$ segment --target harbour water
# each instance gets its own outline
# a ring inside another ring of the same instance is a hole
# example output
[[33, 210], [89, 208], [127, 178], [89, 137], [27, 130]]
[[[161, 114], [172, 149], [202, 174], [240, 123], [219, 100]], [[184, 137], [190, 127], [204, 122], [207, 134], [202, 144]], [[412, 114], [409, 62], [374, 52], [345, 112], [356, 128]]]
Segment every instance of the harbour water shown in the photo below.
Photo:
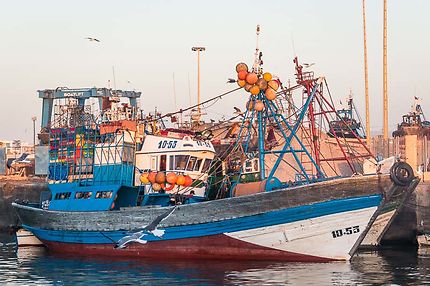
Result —
[[315, 263], [250, 262], [204, 261], [197, 261], [131, 260], [118, 260], [110, 258], [86, 258], [54, 255], [47, 252], [44, 248], [32, 247], [16, 250], [15, 246], [9, 237], [0, 237], [3, 242], [0, 252], [0, 285], [162, 285], [383, 285], [419, 285], [430, 284], [430, 252], [402, 247], [387, 249], [375, 252], [360, 252], [349, 262]]

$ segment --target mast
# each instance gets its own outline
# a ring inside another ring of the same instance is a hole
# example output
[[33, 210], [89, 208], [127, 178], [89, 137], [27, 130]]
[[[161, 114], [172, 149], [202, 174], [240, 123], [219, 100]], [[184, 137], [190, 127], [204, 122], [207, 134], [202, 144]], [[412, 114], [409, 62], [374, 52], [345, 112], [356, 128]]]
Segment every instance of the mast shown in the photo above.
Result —
[[[258, 112], [258, 139], [259, 155], [260, 173], [260, 177], [262, 181], [266, 178], [265, 169], [265, 157], [264, 138], [265, 128], [263, 127], [263, 123], [262, 112]], [[254, 61], [253, 68], [253, 72], [257, 74], [261, 74], [262, 70], [261, 63], [262, 65], [262, 59], [261, 61], [262, 54], [259, 50], [259, 43], [260, 27], [261, 26], [257, 25], [256, 32], [256, 48]], [[262, 100], [264, 95], [260, 92], [257, 99]]]
[[368, 72], [367, 51], [367, 46], [366, 25], [365, 4], [365, 0], [362, 0], [362, 4], [363, 24], [363, 30], [364, 52], [364, 61], [365, 83], [365, 99], [366, 121], [366, 142], [367, 146], [370, 146], [371, 141], [370, 128], [370, 116], [369, 103], [368, 82]]
[[387, 72], [387, 0], [384, 0], [384, 9], [383, 36], [383, 136], [384, 140], [388, 140], [388, 95]]

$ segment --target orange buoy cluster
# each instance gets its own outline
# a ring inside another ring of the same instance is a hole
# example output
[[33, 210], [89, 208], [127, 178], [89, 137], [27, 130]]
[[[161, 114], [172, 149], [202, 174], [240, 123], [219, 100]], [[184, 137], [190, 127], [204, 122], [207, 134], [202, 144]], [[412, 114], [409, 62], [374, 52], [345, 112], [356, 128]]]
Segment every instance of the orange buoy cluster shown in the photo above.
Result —
[[151, 172], [147, 173], [147, 172], [141, 174], [140, 179], [141, 184], [151, 184], [153, 190], [158, 191], [162, 190], [169, 191], [173, 189], [176, 185], [186, 187], [192, 186], [193, 180], [189, 175], [178, 175], [172, 172], [166, 174], [160, 171], [161, 172]]
[[[269, 101], [276, 99], [276, 92], [279, 88], [279, 81], [272, 79], [272, 74], [267, 72], [262, 74], [258, 74], [253, 72], [249, 72], [248, 67], [245, 63], [240, 63], [236, 65], [237, 78], [237, 82], [239, 86], [244, 88], [248, 93], [249, 91], [252, 95], [256, 95], [263, 91], [265, 96]], [[257, 101], [253, 104], [248, 104], [248, 110], [253, 108], [257, 111], [262, 111], [264, 108], [264, 103], [261, 101]]]

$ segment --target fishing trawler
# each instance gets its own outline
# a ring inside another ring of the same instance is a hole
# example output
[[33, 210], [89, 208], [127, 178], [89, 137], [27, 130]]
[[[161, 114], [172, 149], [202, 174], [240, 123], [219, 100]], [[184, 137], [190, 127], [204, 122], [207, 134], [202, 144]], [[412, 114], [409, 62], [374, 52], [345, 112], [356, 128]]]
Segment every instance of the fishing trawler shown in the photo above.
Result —
[[[279, 81], [268, 72], [263, 73], [261, 55], [257, 46], [254, 64], [250, 70], [245, 63], [237, 64], [238, 84], [250, 93], [237, 137], [232, 146], [243, 151], [243, 155], [237, 158], [233, 174], [221, 173], [221, 180], [213, 180], [211, 174], [220, 172], [216, 164], [210, 164], [214, 156], [212, 143], [182, 134], [156, 133], [145, 132], [148, 121], [133, 125], [129, 122], [116, 122], [112, 128], [94, 122], [71, 129], [50, 131], [50, 192], [44, 196], [38, 207], [17, 203], [13, 203], [24, 228], [32, 232], [53, 252], [106, 256], [215, 259], [308, 261], [319, 262], [350, 259], [380, 212], [389, 204], [394, 206], [392, 198], [409, 194], [415, 186], [414, 175], [403, 165], [395, 165], [391, 174], [333, 177], [327, 176], [297, 133], [322, 88], [323, 78], [300, 77], [300, 84], [306, 88], [306, 97], [294, 120], [285, 117], [277, 104]], [[287, 155], [298, 165], [294, 180], [282, 181], [279, 173]], [[278, 151], [271, 148], [276, 144], [267, 141], [267, 134], [275, 131], [281, 138]], [[210, 200], [208, 194], [215, 189], [224, 194], [221, 198]], [[274, 161], [273, 167], [266, 169], [266, 159], [271, 156]], [[307, 158], [309, 166], [305, 167], [300, 157]]]
[[335, 134], [338, 137], [350, 138], [354, 139], [358, 136], [363, 139], [365, 139], [365, 133], [363, 129], [359, 115], [353, 101], [352, 93], [350, 93], [347, 99], [346, 105], [344, 108], [337, 110], [338, 118], [330, 122], [330, 125], [332, 132], [328, 133], [333, 138]]

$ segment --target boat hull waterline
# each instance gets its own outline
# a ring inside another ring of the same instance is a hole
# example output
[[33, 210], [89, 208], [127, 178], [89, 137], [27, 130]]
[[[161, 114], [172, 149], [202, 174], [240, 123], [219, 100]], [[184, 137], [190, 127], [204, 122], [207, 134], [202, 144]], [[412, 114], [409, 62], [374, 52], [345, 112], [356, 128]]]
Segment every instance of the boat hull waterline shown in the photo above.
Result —
[[169, 208], [127, 208], [119, 211], [101, 212], [70, 212], [50, 211], [14, 204], [24, 228], [33, 232], [51, 251], [87, 255], [106, 255], [132, 257], [198, 258], [305, 261], [320, 262], [334, 260], [349, 260], [354, 253], [354, 246], [361, 241], [371, 225], [370, 221], [387, 202], [394, 187], [388, 175], [371, 176], [339, 179], [282, 190], [188, 205], [177, 206], [175, 211], [157, 227], [165, 231], [161, 238], [150, 233], [141, 237], [145, 243], [131, 242], [123, 248], [115, 248], [116, 243], [121, 239], [140, 230]]

